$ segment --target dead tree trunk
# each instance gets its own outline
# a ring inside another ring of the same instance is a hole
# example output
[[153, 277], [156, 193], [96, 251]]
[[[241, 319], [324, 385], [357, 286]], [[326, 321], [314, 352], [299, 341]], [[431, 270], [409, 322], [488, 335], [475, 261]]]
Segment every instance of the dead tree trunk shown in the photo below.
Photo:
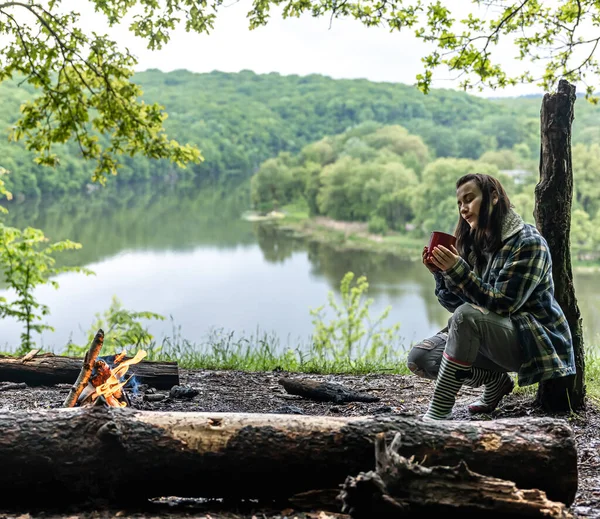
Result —
[[388, 442], [399, 432], [404, 440], [398, 453], [424, 461], [423, 465], [455, 465], [462, 460], [479, 473], [514, 481], [521, 488], [537, 488], [546, 492], [549, 498], [571, 505], [577, 489], [577, 456], [572, 430], [566, 421], [549, 418], [501, 419], [495, 421], [428, 423], [413, 417], [334, 417], [266, 414], [177, 412], [167, 413], [95, 407], [75, 408], [0, 413], [0, 484], [3, 506], [18, 506], [24, 495], [40, 504], [83, 503], [102, 499], [115, 503], [167, 496], [244, 499], [283, 499], [312, 490], [338, 490], [348, 476], [373, 469], [374, 438], [383, 431]]
[[[83, 358], [59, 356], [48, 353], [27, 358], [0, 356], [0, 380], [19, 383], [23, 382], [30, 386], [49, 386], [66, 383], [74, 384], [80, 374]], [[161, 362], [144, 361], [130, 366], [129, 373], [134, 375], [138, 383], [145, 384], [160, 389], [167, 389], [180, 384], [177, 362]]]
[[537, 227], [548, 243], [552, 258], [555, 296], [567, 319], [573, 338], [577, 375], [541, 382], [539, 386], [537, 400], [548, 411], [566, 411], [583, 407], [585, 396], [584, 373], [584, 347], [581, 317], [574, 291], [570, 251], [571, 210], [573, 191], [573, 177], [571, 155], [571, 128], [574, 115], [575, 87], [564, 80], [560, 80], [557, 93], [546, 94], [543, 99], [541, 113], [540, 180], [535, 189], [535, 218]]

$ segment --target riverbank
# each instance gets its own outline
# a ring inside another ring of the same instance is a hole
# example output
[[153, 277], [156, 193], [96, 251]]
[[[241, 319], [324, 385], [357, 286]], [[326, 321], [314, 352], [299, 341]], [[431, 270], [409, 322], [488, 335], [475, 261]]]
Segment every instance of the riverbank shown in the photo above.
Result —
[[[267, 218], [261, 221], [267, 224], [276, 226], [282, 231], [303, 239], [321, 243], [325, 243], [337, 250], [357, 250], [394, 255], [414, 261], [420, 260], [423, 246], [427, 244], [427, 237], [412, 236], [389, 230], [383, 235], [369, 232], [368, 223], [364, 222], [345, 222], [321, 216], [315, 217], [310, 217], [307, 208], [300, 205], [290, 205], [282, 208], [277, 214], [277, 218]], [[572, 254], [572, 268], [575, 273], [591, 273], [600, 272], [600, 261], [581, 261], [574, 259]]]
[[261, 219], [245, 216], [244, 219], [251, 221], [259, 221], [264, 225], [273, 225], [283, 232], [296, 237], [310, 240], [314, 242], [325, 243], [337, 250], [356, 250], [392, 254], [406, 259], [415, 260], [420, 259], [424, 240], [420, 237], [413, 237], [393, 231], [389, 231], [384, 235], [369, 232], [367, 222], [350, 222], [335, 220], [324, 216], [310, 217], [307, 208], [299, 204], [285, 206], [272, 217], [266, 216]]
[[411, 237], [396, 232], [390, 231], [384, 235], [369, 233], [368, 224], [361, 222], [343, 222], [324, 217], [308, 218], [304, 220], [290, 221], [285, 218], [279, 220], [278, 224], [282, 231], [295, 233], [297, 235], [317, 242], [326, 243], [339, 250], [357, 250], [392, 254], [411, 260], [420, 260], [423, 246], [423, 239]]

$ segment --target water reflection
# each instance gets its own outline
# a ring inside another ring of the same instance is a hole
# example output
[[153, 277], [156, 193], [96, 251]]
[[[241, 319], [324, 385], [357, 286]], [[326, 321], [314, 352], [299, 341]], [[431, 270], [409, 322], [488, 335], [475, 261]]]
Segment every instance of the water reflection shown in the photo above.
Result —
[[574, 274], [574, 279], [575, 293], [582, 320], [583, 329], [585, 344], [594, 346], [596, 352], [600, 352], [600, 281], [597, 273], [582, 272]]
[[261, 251], [262, 251], [265, 261], [270, 263], [281, 264], [291, 257], [293, 253], [305, 250], [305, 246], [302, 240], [297, 239], [285, 232], [280, 232], [275, 225], [269, 224], [253, 223], [252, 228]]
[[199, 188], [191, 184], [176, 184], [160, 183], [125, 187], [101, 189], [92, 193], [65, 197], [45, 197], [8, 205], [9, 213], [2, 218], [6, 225], [20, 227], [30, 226], [42, 229], [51, 241], [69, 239], [84, 244], [81, 250], [57, 255], [58, 264], [65, 265], [96, 263], [124, 251], [138, 250], [155, 251], [180, 251], [191, 250], [199, 245], [209, 245], [221, 248], [232, 248], [256, 243], [254, 233], [251, 227], [239, 217], [248, 204], [246, 191], [240, 190], [229, 191], [224, 187]]
[[[408, 342], [413, 342], [423, 336], [446, 325], [449, 315], [448, 311], [440, 306], [433, 294], [434, 283], [432, 275], [420, 263], [407, 260], [397, 255], [353, 250], [338, 250], [326, 244], [298, 239], [289, 233], [278, 231], [275, 226], [262, 224], [256, 226], [257, 241], [267, 261], [280, 263], [299, 251], [306, 251], [310, 266], [310, 275], [314, 278], [325, 278], [330, 286], [337, 292], [341, 280], [346, 272], [352, 271], [357, 276], [365, 275], [369, 282], [369, 296], [378, 301], [398, 302], [409, 297], [417, 297], [424, 305], [425, 315], [421, 317], [430, 324], [419, 332], [411, 334]], [[402, 312], [392, 303], [392, 311], [389, 321], [405, 323], [415, 319], [414, 310], [402, 305]]]

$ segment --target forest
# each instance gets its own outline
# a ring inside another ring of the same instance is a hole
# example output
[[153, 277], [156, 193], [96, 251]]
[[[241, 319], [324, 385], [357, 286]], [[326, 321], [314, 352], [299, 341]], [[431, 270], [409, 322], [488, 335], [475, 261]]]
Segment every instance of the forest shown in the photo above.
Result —
[[[354, 80], [337, 80], [318, 75], [302, 76], [293, 75], [213, 72], [205, 74], [150, 70], [134, 75], [148, 103], [160, 102], [169, 115], [164, 125], [171, 138], [199, 147], [205, 160], [182, 169], [165, 160], [124, 157], [118, 176], [108, 180], [114, 184], [162, 180], [210, 180], [229, 185], [246, 182], [252, 177], [252, 205], [262, 212], [302, 198], [312, 213], [344, 220], [368, 221], [373, 232], [394, 231], [424, 233], [433, 226], [449, 229], [454, 223], [453, 181], [463, 173], [478, 170], [501, 176], [515, 205], [527, 221], [531, 221], [539, 155], [539, 113], [542, 95], [516, 98], [482, 98], [455, 90], [433, 89], [426, 95], [410, 85]], [[600, 168], [600, 108], [582, 98], [576, 102], [573, 129], [573, 165], [575, 181], [572, 234], [573, 248], [579, 259], [593, 258], [599, 242]], [[16, 199], [81, 192], [92, 189], [91, 171], [73, 142], [59, 150], [60, 163], [55, 169], [35, 164], [31, 153], [19, 142], [0, 141], [1, 167], [8, 171], [6, 186]], [[8, 130], [18, 117], [20, 104], [36, 94], [31, 86], [13, 79], [0, 84], [1, 126]]]

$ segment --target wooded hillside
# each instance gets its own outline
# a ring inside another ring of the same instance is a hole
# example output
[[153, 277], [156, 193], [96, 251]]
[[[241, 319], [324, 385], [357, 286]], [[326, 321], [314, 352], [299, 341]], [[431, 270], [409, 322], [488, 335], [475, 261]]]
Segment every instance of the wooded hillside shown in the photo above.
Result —
[[[222, 179], [244, 179], [250, 177], [263, 161], [283, 151], [298, 152], [306, 145], [328, 135], [336, 135], [359, 123], [372, 121], [388, 125], [397, 123], [422, 139], [434, 157], [456, 157], [478, 159], [484, 152], [516, 148], [524, 156], [535, 159], [539, 149], [539, 109], [541, 99], [529, 98], [490, 100], [451, 90], [432, 90], [427, 96], [410, 86], [400, 84], [376, 83], [365, 80], [336, 80], [322, 76], [282, 76], [275, 73], [260, 76], [252, 72], [199, 74], [183, 71], [164, 73], [155, 69], [135, 75], [135, 79], [143, 88], [145, 101], [163, 103], [169, 115], [165, 125], [171, 137], [198, 146], [206, 159], [202, 164], [183, 170], [164, 162], [152, 162], [146, 159], [125, 159], [120, 175], [110, 180], [120, 183], [166, 176], [191, 177], [210, 176]], [[81, 190], [90, 180], [91, 170], [80, 158], [76, 145], [68, 145], [61, 154], [61, 165], [55, 170], [33, 165], [33, 156], [20, 145], [0, 139], [1, 166], [13, 172], [7, 178], [7, 186], [16, 195], [34, 196], [43, 193], [63, 193]], [[17, 118], [20, 103], [34, 94], [26, 84], [6, 81], [0, 85], [0, 128], [8, 129]], [[599, 109], [582, 100], [578, 103], [573, 142], [593, 143], [600, 137]]]

